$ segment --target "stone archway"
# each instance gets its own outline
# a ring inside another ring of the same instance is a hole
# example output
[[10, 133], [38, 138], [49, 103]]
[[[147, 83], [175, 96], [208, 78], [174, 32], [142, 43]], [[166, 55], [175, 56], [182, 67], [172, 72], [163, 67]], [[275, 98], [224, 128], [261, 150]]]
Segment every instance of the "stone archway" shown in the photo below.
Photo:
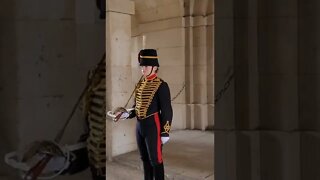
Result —
[[[117, 102], [124, 101], [129, 95], [129, 91], [122, 92], [121, 88], [132, 89], [140, 75], [139, 72], [136, 59], [138, 51], [142, 48], [154, 48], [158, 51], [160, 63], [160, 70], [159, 75], [169, 83], [172, 96], [176, 96], [182, 88], [182, 92], [173, 102], [173, 106], [175, 113], [172, 129], [194, 129], [205, 130], [213, 127], [213, 103], [214, 99], [213, 92], [213, 7], [213, 0], [168, 0], [164, 1], [150, 0], [136, 0], [128, 2], [126, 7], [122, 4], [121, 8], [116, 8], [118, 1], [107, 1], [107, 26], [111, 26], [107, 30], [107, 56], [110, 60], [107, 72], [111, 73], [116, 69], [121, 67], [126, 69], [126, 74], [120, 74], [107, 74], [107, 84], [111, 84], [119, 89], [113, 88], [107, 94], [107, 101], [110, 101], [108, 109], [121, 104]], [[127, 129], [129, 134], [134, 133], [128, 130], [130, 125], [121, 125], [106, 130], [110, 133], [109, 137], [110, 149], [114, 149], [109, 154], [115, 155], [126, 152], [123, 148], [121, 152], [116, 152], [115, 146], [125, 146], [135, 140], [120, 140], [113, 135], [118, 129]], [[122, 81], [121, 86], [116, 80], [115, 75], [121, 77]], [[117, 94], [119, 98], [114, 100], [110, 94]], [[133, 146], [127, 146], [128, 150], [132, 150]], [[108, 5], [113, 6], [111, 10]], [[123, 86], [124, 82], [128, 85]], [[131, 75], [133, 78], [128, 79]], [[111, 22], [109, 18], [113, 18]], [[118, 50], [121, 46], [121, 51]]]

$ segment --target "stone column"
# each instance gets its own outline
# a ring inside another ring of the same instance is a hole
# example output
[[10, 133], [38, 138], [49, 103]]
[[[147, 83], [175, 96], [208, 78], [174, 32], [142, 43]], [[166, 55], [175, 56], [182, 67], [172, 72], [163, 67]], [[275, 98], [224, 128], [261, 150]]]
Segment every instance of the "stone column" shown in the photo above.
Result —
[[[219, 95], [229, 77], [234, 71], [234, 23], [233, 0], [217, 0], [214, 5], [215, 9], [214, 11], [215, 21], [215, 30], [214, 34], [215, 40], [214, 60], [215, 66], [214, 65], [215, 91], [214, 89], [216, 95]], [[235, 127], [234, 86], [234, 81], [231, 81], [227, 91], [224, 91], [221, 98], [216, 102], [215, 107], [215, 125], [214, 127], [216, 130], [221, 129], [234, 129]]]
[[[107, 107], [106, 111], [115, 109], [116, 107], [125, 105], [133, 89], [131, 81], [131, 17], [134, 13], [134, 3], [129, 0], [107, 0], [106, 3], [106, 87], [106, 101]], [[135, 144], [134, 131], [133, 125], [134, 121], [130, 122], [120, 122], [116, 124], [111, 121], [107, 121], [106, 128], [106, 140], [107, 156], [110, 161], [113, 156], [134, 150], [136, 148]]]
[[187, 119], [187, 127], [193, 129], [200, 129], [204, 130], [208, 125], [208, 96], [207, 89], [208, 91], [207, 78], [208, 80], [207, 73], [208, 68], [207, 59], [207, 23], [207, 17], [198, 16], [194, 17], [186, 17], [186, 39], [187, 75], [187, 79], [188, 105], [187, 107], [190, 114]]
[[267, 129], [282, 130], [292, 130], [298, 128], [298, 80], [297, 76], [298, 66], [298, 34], [297, 1], [287, 1], [280, 3], [275, 0], [260, 0], [258, 3], [258, 14], [259, 18], [258, 35], [258, 56], [259, 78], [260, 126]]
[[192, 14], [184, 18], [185, 24], [185, 40], [186, 74], [185, 79], [186, 77], [187, 117], [186, 124], [187, 128], [204, 130], [213, 125], [213, 121], [209, 123], [208, 117], [212, 117], [213, 111], [213, 95], [210, 90], [213, 90], [213, 54], [212, 50], [213, 46], [213, 15], [203, 11], [204, 8], [210, 8], [207, 6], [213, 6], [213, 1], [190, 1], [185, 8], [185, 14]]
[[[208, 116], [207, 120], [208, 120], [207, 125], [208, 129], [212, 129], [214, 124], [214, 76], [214, 15], [212, 14], [207, 17], [207, 76], [207, 95], [208, 101], [207, 99], [208, 107]], [[210, 5], [213, 9], [213, 0], [211, 5], [209, 2], [209, 7]]]
[[298, 65], [299, 77], [298, 81], [299, 93], [299, 128], [301, 132], [300, 156], [301, 162], [301, 179], [316, 179], [320, 177], [320, 132], [319, 134], [320, 126], [320, 91], [319, 93], [320, 85], [320, 58], [319, 54], [320, 50], [320, 2], [316, 0], [307, 0], [305, 1], [299, 1], [298, 8], [299, 19], [298, 20], [298, 36], [299, 46], [298, 52], [299, 60]]
[[[312, 142], [316, 142], [319, 136], [311, 133], [305, 134], [300, 130], [299, 123], [302, 123], [299, 116], [300, 109], [299, 98], [307, 96], [300, 96], [301, 87], [299, 82], [298, 63], [306, 62], [299, 59], [298, 52], [301, 47], [298, 37], [302, 37], [299, 31], [299, 17], [297, 1], [259, 0], [246, 0], [242, 1], [232, 0], [217, 0], [215, 6], [215, 90], [217, 94], [222, 87], [228, 74], [228, 68], [234, 72], [234, 79], [229, 88], [215, 106], [215, 178], [229, 180], [262, 180], [266, 179], [281, 180], [296, 180], [301, 179], [301, 168], [306, 161], [301, 154], [302, 148], [305, 153]], [[314, 173], [312, 177], [305, 174], [304, 179], [309, 179], [314, 176], [318, 168], [304, 168], [306, 172]], [[312, 156], [303, 155], [310, 160]], [[311, 121], [317, 124], [317, 120]], [[317, 159], [318, 155], [313, 155]]]

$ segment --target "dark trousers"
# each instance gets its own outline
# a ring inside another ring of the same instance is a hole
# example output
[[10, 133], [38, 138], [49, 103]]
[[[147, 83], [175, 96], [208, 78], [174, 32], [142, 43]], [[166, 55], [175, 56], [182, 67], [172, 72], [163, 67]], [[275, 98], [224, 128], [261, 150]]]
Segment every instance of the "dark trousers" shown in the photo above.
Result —
[[155, 166], [152, 166], [149, 161], [143, 162], [144, 172], [144, 179], [147, 180], [164, 180], [164, 167], [163, 163], [159, 164]]
[[145, 180], [164, 180], [164, 169], [162, 157], [162, 147], [160, 135], [160, 120], [158, 114], [152, 116], [142, 120], [138, 120], [136, 128], [136, 136], [138, 147], [143, 164], [144, 168], [144, 174]]

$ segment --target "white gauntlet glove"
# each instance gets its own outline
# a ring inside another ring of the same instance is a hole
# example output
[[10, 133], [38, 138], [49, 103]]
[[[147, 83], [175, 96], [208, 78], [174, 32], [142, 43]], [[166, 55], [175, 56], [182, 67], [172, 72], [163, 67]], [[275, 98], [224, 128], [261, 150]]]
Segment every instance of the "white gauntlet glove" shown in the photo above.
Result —
[[[122, 120], [127, 119], [129, 116], [129, 112], [133, 110], [132, 108], [128, 109], [126, 109], [122, 107], [118, 107], [114, 112], [110, 111], [107, 112], [107, 115], [111, 118], [112, 118], [114, 122], [116, 122], [121, 119]], [[120, 118], [119, 116], [120, 114]]]
[[129, 113], [127, 112], [123, 112], [119, 119], [125, 119], [129, 117]]
[[169, 137], [161, 137], [161, 141], [163, 145], [167, 142], [169, 142], [167, 141], [171, 138]]

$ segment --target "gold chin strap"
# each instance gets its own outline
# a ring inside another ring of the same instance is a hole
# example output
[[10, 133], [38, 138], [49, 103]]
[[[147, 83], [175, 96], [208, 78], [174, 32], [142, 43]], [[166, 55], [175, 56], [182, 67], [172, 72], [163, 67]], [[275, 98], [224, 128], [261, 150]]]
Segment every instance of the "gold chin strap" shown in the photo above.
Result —
[[154, 59], [159, 57], [157, 56], [140, 56], [140, 58], [150, 59]]

